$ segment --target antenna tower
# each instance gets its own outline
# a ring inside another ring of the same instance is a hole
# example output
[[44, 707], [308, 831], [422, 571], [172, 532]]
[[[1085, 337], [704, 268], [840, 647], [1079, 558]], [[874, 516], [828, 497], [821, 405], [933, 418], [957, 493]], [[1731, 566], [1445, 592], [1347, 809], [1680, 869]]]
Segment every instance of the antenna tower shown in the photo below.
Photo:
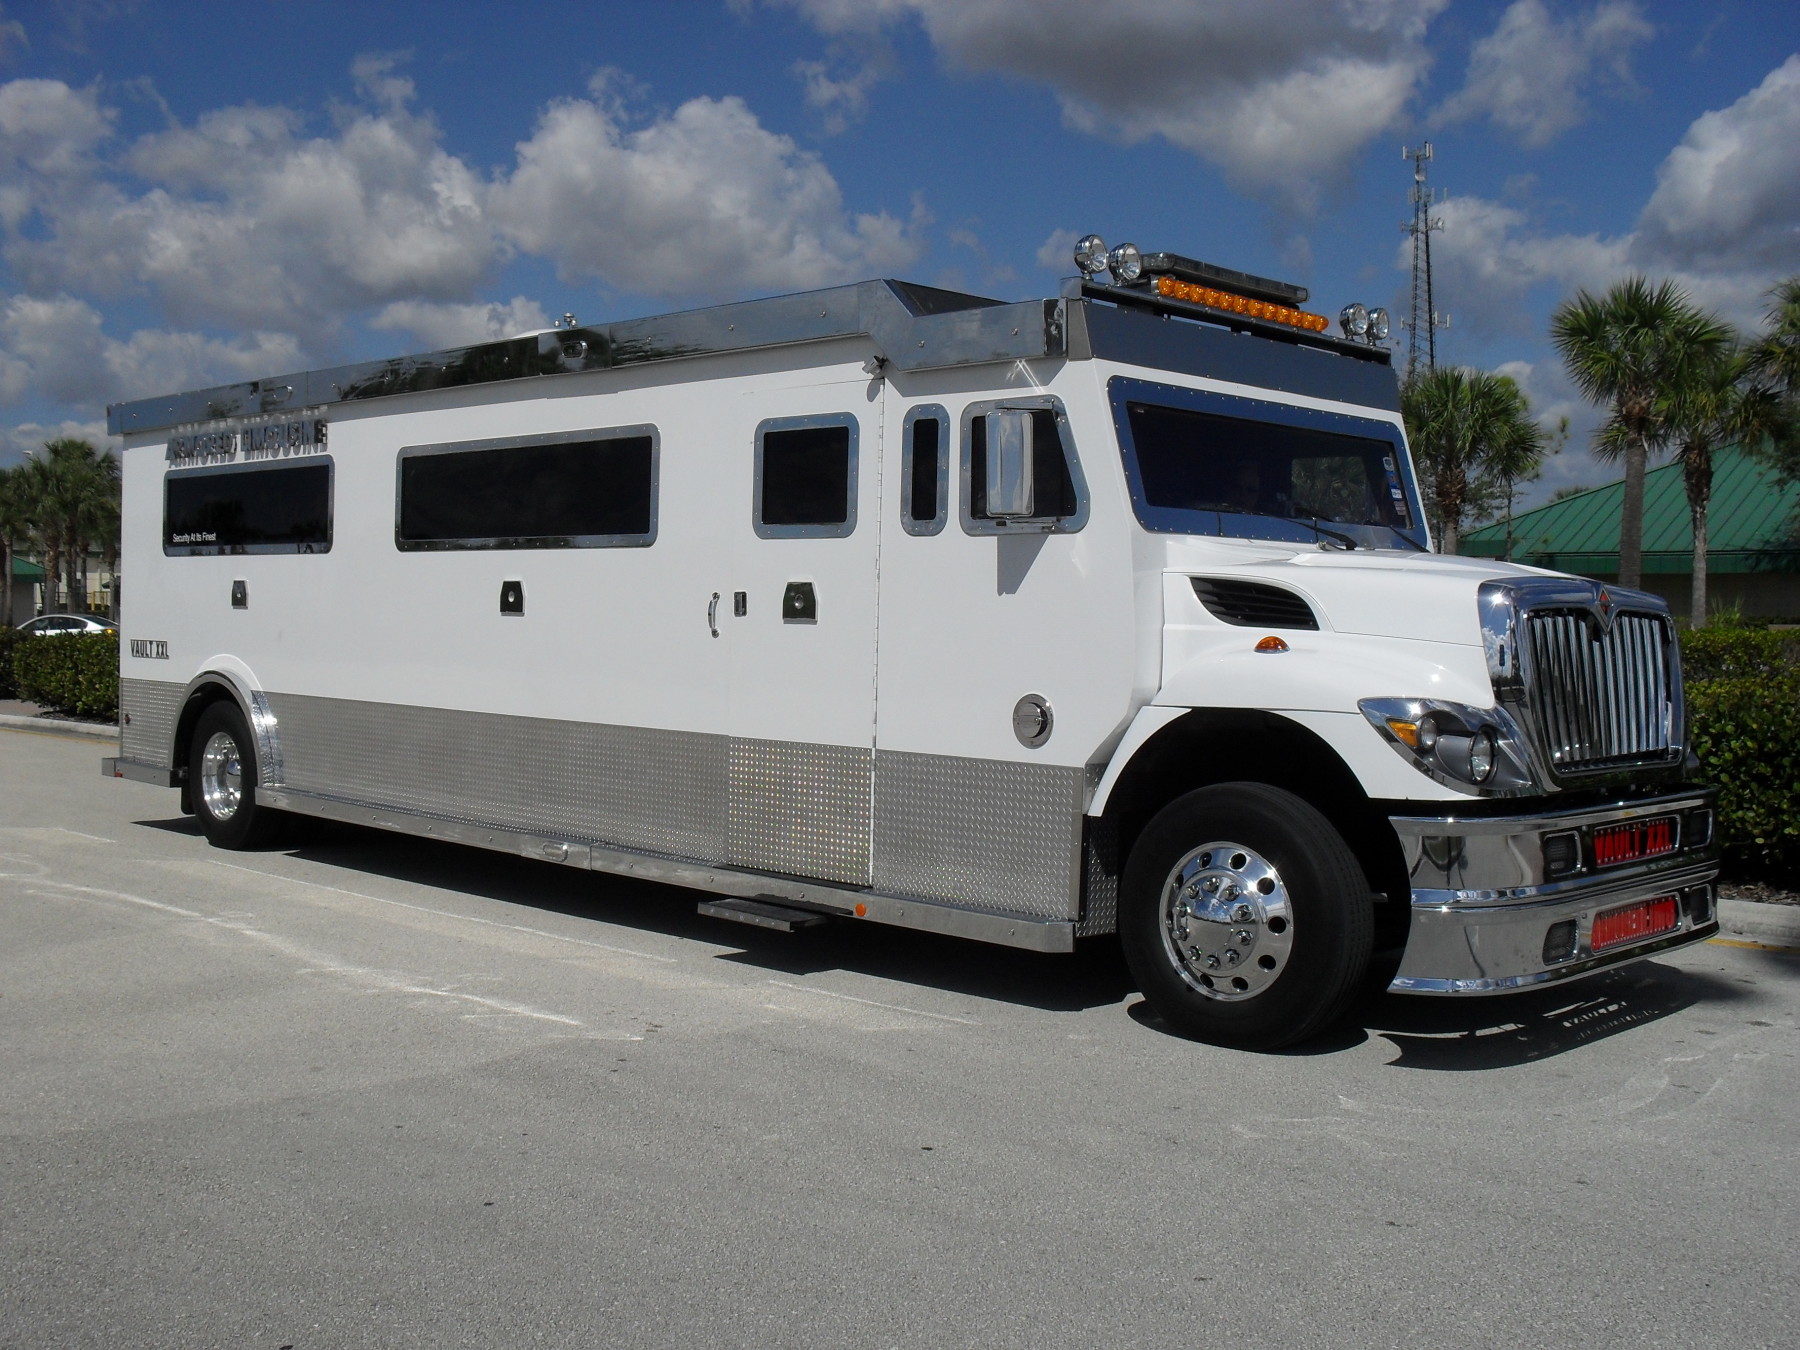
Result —
[[1400, 226], [1412, 239], [1412, 274], [1410, 318], [1404, 323], [1409, 333], [1406, 380], [1410, 383], [1418, 372], [1421, 340], [1423, 334], [1426, 372], [1435, 369], [1435, 331], [1449, 326], [1448, 316], [1439, 314], [1433, 305], [1430, 234], [1444, 228], [1444, 220], [1431, 214], [1432, 207], [1445, 199], [1442, 192], [1427, 185], [1426, 165], [1432, 158], [1432, 145], [1427, 141], [1415, 147], [1403, 147], [1403, 157], [1412, 161], [1414, 182], [1409, 195], [1413, 218]]

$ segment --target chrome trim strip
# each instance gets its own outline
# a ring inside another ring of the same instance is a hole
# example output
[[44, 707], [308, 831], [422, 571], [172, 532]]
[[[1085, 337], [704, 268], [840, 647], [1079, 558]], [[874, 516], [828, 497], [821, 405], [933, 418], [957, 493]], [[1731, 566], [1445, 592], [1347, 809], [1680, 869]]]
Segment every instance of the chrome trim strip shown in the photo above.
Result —
[[1622, 951], [1513, 976], [1454, 979], [1397, 976], [1388, 987], [1388, 992], [1424, 995], [1476, 996], [1507, 993], [1584, 976], [1629, 965], [1672, 949], [1708, 940], [1720, 931], [1717, 920], [1708, 924], [1674, 934]]
[[106, 757], [101, 760], [102, 776], [109, 778], [118, 778], [142, 782], [161, 787], [179, 787], [179, 782], [173, 770], [165, 766], [156, 766], [120, 757]]
[[981, 297], [934, 291], [891, 280], [871, 280], [844, 286], [584, 328], [565, 329], [477, 345], [329, 368], [115, 404], [108, 408], [108, 433], [123, 435], [260, 415], [274, 408], [316, 410], [339, 404], [426, 391], [604, 370], [645, 363], [846, 338], [867, 337], [885, 360], [904, 371], [1064, 356], [1067, 301], [1059, 298], [1003, 303]]
[[686, 862], [586, 843], [458, 822], [411, 812], [372, 807], [291, 789], [261, 788], [259, 804], [295, 813], [469, 845], [599, 872], [640, 878], [736, 897], [772, 897], [840, 917], [865, 919], [882, 924], [961, 937], [1041, 952], [1068, 952], [1074, 949], [1074, 924], [986, 912], [803, 879]]

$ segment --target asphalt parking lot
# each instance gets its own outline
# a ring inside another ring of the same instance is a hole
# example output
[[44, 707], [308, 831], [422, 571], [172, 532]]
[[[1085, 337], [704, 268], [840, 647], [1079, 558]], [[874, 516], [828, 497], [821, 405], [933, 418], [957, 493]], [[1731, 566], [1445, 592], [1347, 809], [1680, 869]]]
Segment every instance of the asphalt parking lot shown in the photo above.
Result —
[[96, 743], [0, 730], [0, 1346], [910, 1346], [1792, 1346], [1799, 1321], [1800, 956], [1709, 943], [1585, 983], [1504, 1000], [1406, 1001], [1372, 990], [1343, 1031], [1297, 1054], [1254, 1056], [1185, 1042], [1158, 1027], [1107, 950], [1050, 958], [854, 924], [786, 938], [696, 917], [693, 894], [344, 827], [265, 853], [211, 851], [165, 790], [99, 777]]

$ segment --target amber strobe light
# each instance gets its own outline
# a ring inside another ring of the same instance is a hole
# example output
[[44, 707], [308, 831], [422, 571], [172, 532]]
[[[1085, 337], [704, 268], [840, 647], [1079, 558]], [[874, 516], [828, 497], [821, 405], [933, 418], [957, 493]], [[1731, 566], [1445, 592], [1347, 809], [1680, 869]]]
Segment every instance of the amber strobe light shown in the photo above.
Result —
[[1156, 280], [1156, 290], [1164, 297], [1177, 299], [1262, 320], [1279, 323], [1313, 332], [1325, 332], [1329, 321], [1325, 316], [1306, 312], [1288, 306], [1262, 301], [1164, 276]]

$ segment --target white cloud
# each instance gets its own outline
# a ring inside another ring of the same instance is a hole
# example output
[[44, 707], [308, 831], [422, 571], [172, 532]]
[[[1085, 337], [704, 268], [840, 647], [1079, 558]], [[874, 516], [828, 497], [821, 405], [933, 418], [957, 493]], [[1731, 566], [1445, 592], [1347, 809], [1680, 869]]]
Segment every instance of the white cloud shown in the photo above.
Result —
[[1073, 253], [1075, 244], [1082, 235], [1074, 229], [1056, 229], [1049, 235], [1036, 251], [1035, 258], [1040, 267], [1059, 275], [1072, 275], [1074, 270]]
[[[1753, 90], [1727, 108], [1702, 114], [1659, 167], [1656, 186], [1633, 231], [1614, 236], [1539, 231], [1522, 209], [1476, 197], [1452, 198], [1433, 210], [1445, 223], [1433, 242], [1434, 277], [1438, 306], [1451, 312], [1457, 327], [1481, 337], [1530, 334], [1542, 325], [1533, 303], [1546, 287], [1563, 296], [1581, 287], [1597, 293], [1632, 271], [1673, 280], [1697, 303], [1745, 330], [1758, 326], [1768, 289], [1780, 276], [1800, 271], [1800, 183], [1795, 147], [1800, 144], [1800, 55], [1786, 60]], [[1408, 266], [1411, 246], [1403, 241], [1396, 254], [1397, 266]]]
[[86, 440], [101, 450], [111, 450], [117, 453], [122, 447], [121, 441], [108, 435], [104, 419], [68, 419], [52, 423], [26, 422], [9, 426], [0, 426], [0, 465], [16, 464], [40, 452], [47, 441], [62, 438], [70, 438]]
[[77, 408], [95, 408], [119, 399], [141, 397], [291, 371], [303, 364], [298, 346], [288, 335], [254, 333], [232, 343], [189, 332], [139, 330], [123, 341], [105, 335], [101, 313], [84, 301], [64, 295], [48, 299], [16, 295], [0, 309], [0, 395], [13, 402], [31, 393]]
[[549, 327], [550, 321], [540, 304], [523, 296], [516, 296], [509, 302], [472, 303], [464, 304], [409, 300], [389, 303], [369, 323], [375, 330], [408, 332], [426, 348], [437, 350], [494, 340]]
[[829, 61], [799, 60], [790, 69], [801, 82], [808, 105], [822, 114], [822, 129], [826, 135], [839, 135], [866, 114], [869, 92], [892, 72], [892, 59], [885, 46], [877, 40], [856, 44], [856, 49], [835, 49]]
[[1505, 12], [1494, 32], [1474, 45], [1464, 87], [1436, 110], [1436, 117], [1453, 121], [1484, 116], [1517, 136], [1526, 146], [1542, 146], [1587, 118], [1585, 92], [1601, 82], [1616, 89], [1631, 86], [1630, 58], [1633, 49], [1652, 38], [1655, 31], [1632, 0], [1607, 0], [1584, 14], [1559, 21], [1541, 0], [1517, 0]]
[[694, 98], [661, 119], [630, 129], [617, 110], [586, 99], [558, 100], [545, 111], [533, 135], [518, 146], [517, 168], [495, 185], [490, 200], [495, 221], [517, 247], [554, 261], [564, 278], [591, 277], [637, 293], [683, 296], [720, 296], [825, 285], [875, 275], [907, 265], [919, 256], [919, 243], [906, 224], [884, 213], [847, 216], [837, 182], [818, 158], [764, 127], [739, 98]]
[[61, 176], [87, 168], [97, 145], [111, 133], [116, 114], [100, 106], [95, 88], [76, 90], [60, 81], [44, 79], [20, 79], [0, 85], [0, 169], [10, 173], [21, 169], [40, 174]]
[[[1523, 334], [1533, 331], [1539, 323], [1531, 307], [1534, 289], [1548, 285], [1565, 292], [1576, 287], [1602, 288], [1629, 270], [1630, 239], [1588, 235], [1535, 233], [1526, 211], [1472, 196], [1451, 198], [1433, 210], [1443, 221], [1443, 230], [1433, 235], [1433, 278], [1437, 308], [1450, 313], [1456, 329], [1480, 337]], [[1397, 246], [1396, 266], [1410, 268], [1411, 242], [1405, 239]]]
[[905, 15], [915, 16], [946, 60], [968, 71], [1001, 73], [1044, 83], [1054, 90], [1070, 125], [1133, 144], [1156, 136], [1223, 167], [1237, 183], [1302, 207], [1315, 198], [1320, 180], [1339, 177], [1346, 159], [1398, 121], [1430, 59], [1423, 42], [1426, 25], [1448, 0], [1210, 0], [1118, 0], [1098, 8], [1089, 0], [875, 0], [779, 0], [798, 8], [826, 33], [868, 32]]
[[1758, 87], [1727, 108], [1702, 114], [1658, 170], [1658, 185], [1638, 222], [1644, 251], [1696, 268], [1762, 268], [1788, 272], [1800, 270], [1800, 55], [1794, 55], [1769, 74]]
[[[43, 155], [45, 183], [32, 202], [44, 228], [12, 236], [6, 254], [24, 288], [42, 295], [68, 289], [106, 297], [147, 290], [177, 324], [217, 324], [328, 335], [345, 312], [399, 298], [461, 298], [484, 277], [498, 254], [483, 208], [484, 184], [464, 163], [440, 149], [436, 125], [401, 106], [411, 87], [378, 65], [358, 72], [366, 94], [386, 100], [380, 111], [343, 110], [334, 136], [303, 138], [298, 117], [287, 109], [244, 106], [210, 112], [193, 124], [144, 137], [104, 172], [80, 159], [103, 123], [90, 113], [80, 131]], [[25, 103], [34, 110], [60, 103], [81, 110], [76, 92], [36, 89]], [[152, 185], [141, 192], [125, 186], [119, 168]], [[21, 82], [0, 88], [0, 108]]]

